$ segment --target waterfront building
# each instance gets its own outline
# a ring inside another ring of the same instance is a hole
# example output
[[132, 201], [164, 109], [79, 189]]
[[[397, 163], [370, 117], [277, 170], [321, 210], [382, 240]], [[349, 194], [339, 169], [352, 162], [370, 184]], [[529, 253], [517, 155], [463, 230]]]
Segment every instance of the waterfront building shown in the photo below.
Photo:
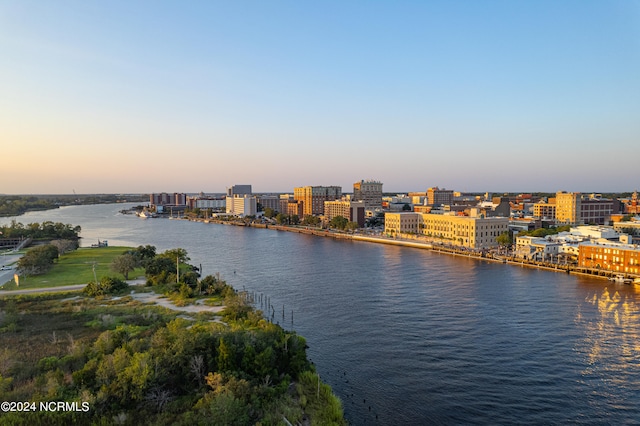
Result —
[[288, 204], [291, 202], [295, 201], [292, 194], [280, 194], [279, 199], [279, 207], [278, 212], [285, 214], [289, 214], [288, 211]]
[[503, 233], [508, 231], [509, 221], [508, 217], [476, 217], [462, 216], [447, 214], [442, 215], [434, 214], [421, 214], [421, 233], [426, 236], [440, 239], [444, 242], [454, 245], [476, 249], [489, 248], [498, 246], [497, 237]]
[[388, 236], [395, 237], [404, 234], [419, 234], [430, 239], [456, 246], [478, 249], [497, 247], [497, 237], [503, 233], [508, 231], [509, 219], [504, 217], [474, 217], [449, 214], [412, 213], [385, 213], [385, 232]]
[[363, 201], [366, 210], [373, 210], [382, 208], [382, 191], [383, 183], [378, 181], [370, 180], [362, 180], [353, 184], [353, 201]]
[[150, 199], [149, 204], [153, 206], [162, 205], [168, 205], [172, 204], [171, 196], [168, 194], [163, 192], [158, 194], [154, 193], [150, 194]]
[[553, 260], [554, 255], [557, 259], [562, 250], [563, 243], [549, 239], [540, 237], [526, 236], [518, 236], [516, 239], [516, 246], [515, 255], [525, 259], [542, 261], [549, 260]]
[[325, 209], [324, 210], [325, 221], [330, 222], [334, 217], [341, 216], [352, 222], [356, 222], [360, 228], [365, 226], [365, 201], [356, 201], [348, 199], [329, 201], [324, 202]]
[[401, 236], [401, 234], [418, 234], [422, 216], [420, 213], [408, 212], [386, 212], [384, 218], [384, 231], [388, 236], [393, 237]]
[[202, 209], [221, 210], [225, 210], [226, 206], [226, 198], [218, 197], [187, 197], [187, 207], [191, 209]]
[[236, 194], [233, 196], [226, 196], [226, 213], [228, 214], [240, 216], [255, 216], [257, 213], [257, 197], [247, 194], [240, 195]]
[[453, 190], [440, 189], [437, 187], [431, 187], [426, 191], [428, 200], [426, 204], [433, 205], [449, 205], [453, 204], [454, 193]]
[[186, 202], [187, 198], [186, 194], [182, 193], [178, 193], [170, 194], [162, 192], [164, 193], [156, 194], [157, 193], [150, 194], [150, 200], [149, 204], [153, 206], [186, 206]]
[[177, 206], [186, 206], [186, 201], [187, 197], [186, 194], [182, 193], [174, 193], [174, 202], [173, 204]]
[[298, 201], [293, 199], [288, 200], [284, 209], [284, 213], [290, 216], [298, 216], [298, 218], [302, 218], [304, 216], [304, 212], [303, 208], [304, 204], [302, 201]]
[[634, 245], [615, 243], [604, 243], [586, 242], [579, 245], [578, 267], [581, 267], [636, 275], [640, 274], [640, 248]]
[[339, 186], [306, 186], [294, 188], [294, 200], [303, 202], [303, 216], [316, 215], [322, 215], [324, 212], [324, 202], [340, 199], [342, 195], [342, 188]]

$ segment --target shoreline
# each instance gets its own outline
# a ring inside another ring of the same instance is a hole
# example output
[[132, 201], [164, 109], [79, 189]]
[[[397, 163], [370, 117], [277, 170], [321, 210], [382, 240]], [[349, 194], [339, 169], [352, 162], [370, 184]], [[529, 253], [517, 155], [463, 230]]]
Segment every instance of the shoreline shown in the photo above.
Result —
[[456, 256], [511, 265], [564, 273], [572, 275], [603, 279], [610, 281], [617, 276], [623, 275], [627, 278], [636, 279], [635, 275], [622, 273], [614, 271], [600, 270], [579, 267], [575, 265], [564, 265], [548, 262], [532, 261], [510, 257], [495, 256], [491, 253], [474, 251], [425, 242], [390, 238], [386, 237], [369, 236], [349, 234], [323, 229], [298, 228], [280, 225], [254, 224], [242, 222], [237, 223], [210, 219], [184, 219], [179, 219], [204, 223], [250, 227], [264, 229], [270, 229], [278, 231], [297, 233], [341, 240], [358, 241], [414, 248]]

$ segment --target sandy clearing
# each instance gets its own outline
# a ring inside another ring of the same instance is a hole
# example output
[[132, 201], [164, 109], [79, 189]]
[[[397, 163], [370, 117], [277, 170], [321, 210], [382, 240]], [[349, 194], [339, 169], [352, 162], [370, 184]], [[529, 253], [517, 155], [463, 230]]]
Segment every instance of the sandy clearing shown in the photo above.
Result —
[[191, 313], [207, 312], [218, 313], [224, 309], [224, 306], [212, 306], [204, 305], [204, 301], [197, 301], [196, 305], [178, 306], [165, 297], [154, 293], [134, 293], [129, 295], [134, 299], [143, 303], [154, 303], [160, 306], [173, 310]]

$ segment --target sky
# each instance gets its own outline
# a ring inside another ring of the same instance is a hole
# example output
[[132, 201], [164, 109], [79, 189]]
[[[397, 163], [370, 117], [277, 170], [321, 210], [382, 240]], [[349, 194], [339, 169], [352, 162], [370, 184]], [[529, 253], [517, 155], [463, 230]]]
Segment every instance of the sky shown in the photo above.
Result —
[[86, 193], [221, 192], [233, 184], [252, 184], [254, 192], [292, 192], [295, 186], [338, 185], [350, 193], [354, 182], [371, 179], [383, 182], [385, 192], [423, 191], [432, 186], [468, 192], [553, 192], [558, 191], [611, 192], [640, 190], [640, 1], [539, 0], [347, 1], [61, 1], [0, 0], [0, 194]]

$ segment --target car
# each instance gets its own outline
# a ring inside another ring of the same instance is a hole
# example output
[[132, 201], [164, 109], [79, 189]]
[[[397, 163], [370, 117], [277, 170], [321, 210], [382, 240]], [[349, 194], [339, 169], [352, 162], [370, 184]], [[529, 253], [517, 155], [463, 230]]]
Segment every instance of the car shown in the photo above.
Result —
[[10, 270], [13, 269], [9, 266], [2, 266], [0, 269], [0, 270], [4, 271], [6, 270]]

